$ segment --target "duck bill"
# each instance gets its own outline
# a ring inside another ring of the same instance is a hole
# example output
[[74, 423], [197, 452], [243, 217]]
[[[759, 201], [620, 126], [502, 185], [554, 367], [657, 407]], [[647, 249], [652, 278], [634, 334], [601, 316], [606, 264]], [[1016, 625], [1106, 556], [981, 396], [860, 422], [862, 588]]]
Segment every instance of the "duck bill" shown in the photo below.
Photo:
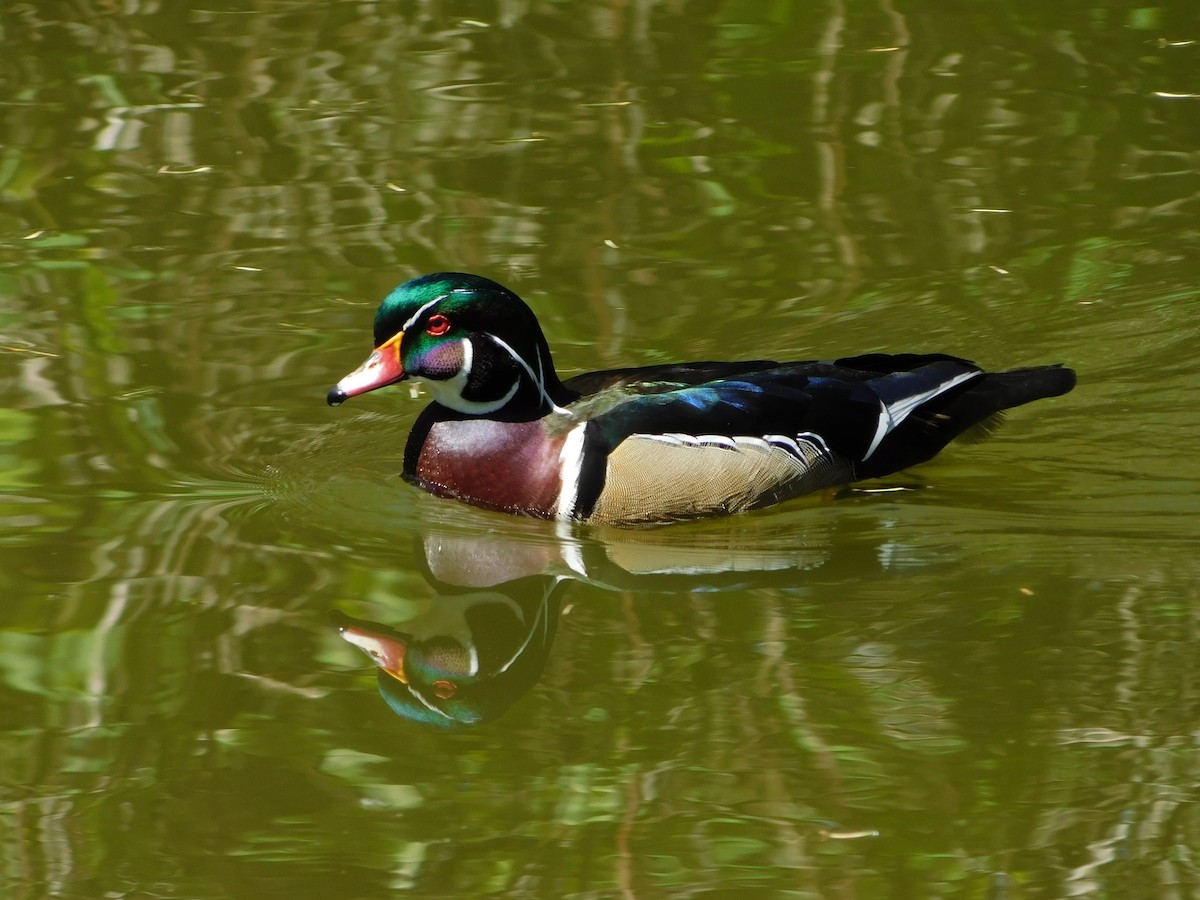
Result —
[[401, 682], [407, 684], [408, 679], [404, 669], [404, 663], [407, 646], [404, 641], [395, 637], [371, 631], [361, 627], [345, 624], [338, 627], [342, 638], [365, 652], [377, 666]]
[[388, 341], [376, 348], [360, 366], [342, 379], [328, 392], [327, 401], [330, 406], [338, 406], [347, 399], [403, 380], [406, 376], [400, 357], [400, 345], [404, 332], [400, 332]]

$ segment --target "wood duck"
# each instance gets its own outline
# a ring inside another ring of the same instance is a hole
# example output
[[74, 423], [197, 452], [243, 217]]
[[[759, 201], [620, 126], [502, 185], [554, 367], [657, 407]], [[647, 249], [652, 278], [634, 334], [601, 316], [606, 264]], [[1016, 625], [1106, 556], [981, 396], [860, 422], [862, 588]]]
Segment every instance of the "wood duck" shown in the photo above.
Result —
[[394, 713], [412, 721], [452, 729], [481, 724], [499, 716], [538, 682], [551, 650], [558, 620], [562, 590], [568, 582], [547, 575], [500, 583], [489, 590], [468, 590], [429, 579], [437, 594], [422, 612], [395, 628], [333, 611], [330, 617], [343, 638], [366, 653], [378, 667], [376, 686]]
[[374, 352], [327, 394], [329, 404], [408, 379], [421, 383], [434, 398], [412, 428], [404, 454], [403, 477], [429, 492], [485, 508], [561, 521], [627, 525], [668, 522], [756, 509], [823, 488], [884, 476], [928, 460], [966, 430], [990, 431], [1005, 409], [1072, 390], [1076, 373], [1057, 364], [989, 374], [968, 360], [940, 354], [869, 354], [826, 361], [691, 362], [591, 372], [560, 381], [535, 314], [516, 294], [494, 281], [467, 273], [436, 273], [405, 281], [384, 299], [374, 319]]

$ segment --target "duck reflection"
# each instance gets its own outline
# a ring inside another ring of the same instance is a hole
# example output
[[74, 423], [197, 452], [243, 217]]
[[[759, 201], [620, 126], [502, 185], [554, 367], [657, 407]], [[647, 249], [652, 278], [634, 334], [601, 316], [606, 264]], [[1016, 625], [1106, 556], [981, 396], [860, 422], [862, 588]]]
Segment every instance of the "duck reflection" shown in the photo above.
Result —
[[[670, 530], [589, 532], [586, 537], [519, 531], [509, 536], [451, 527], [433, 530], [417, 539], [423, 576], [436, 595], [407, 621], [388, 625], [333, 612], [333, 622], [345, 640], [364, 651], [378, 667], [378, 690], [394, 712], [407, 720], [445, 728], [469, 728], [497, 718], [533, 687], [543, 672], [557, 628], [563, 593], [572, 580], [611, 590], [673, 594], [770, 588], [803, 590], [801, 571], [830, 568], [835, 563], [832, 546], [848, 547], [844, 532], [835, 544], [832, 523], [808, 522], [800, 529], [794, 521], [756, 529], [743, 520], [740, 527], [722, 526], [684, 533]], [[862, 575], [868, 567], [878, 568], [884, 553], [876, 532], [874, 541], [848, 543], [860, 549], [847, 560], [843, 549], [836, 557]]]
[[777, 577], [795, 584], [796, 569], [813, 567], [823, 558], [818, 547], [796, 545], [795, 529], [788, 529], [787, 543], [773, 543], [767, 536], [726, 528], [710, 529], [681, 538], [664, 532], [614, 533], [606, 539], [551, 536], [546, 532], [502, 536], [448, 528], [432, 531], [419, 538], [418, 557], [424, 563], [422, 574], [436, 595], [415, 616], [401, 623], [382, 624], [334, 611], [331, 619], [343, 638], [366, 653], [378, 667], [377, 680], [381, 695], [396, 714], [414, 722], [451, 729], [475, 726], [497, 718], [535, 685], [544, 668], [556, 630], [563, 592], [572, 580], [615, 590], [686, 592], [765, 586]]
[[488, 590], [456, 590], [453, 585], [432, 583], [439, 594], [425, 612], [396, 628], [334, 612], [332, 618], [342, 637], [368, 654], [378, 667], [377, 680], [380, 693], [394, 712], [404, 718], [429, 725], [456, 728], [478, 725], [497, 717], [537, 683], [548, 655], [558, 618], [559, 598], [564, 581], [554, 578], [520, 578]]

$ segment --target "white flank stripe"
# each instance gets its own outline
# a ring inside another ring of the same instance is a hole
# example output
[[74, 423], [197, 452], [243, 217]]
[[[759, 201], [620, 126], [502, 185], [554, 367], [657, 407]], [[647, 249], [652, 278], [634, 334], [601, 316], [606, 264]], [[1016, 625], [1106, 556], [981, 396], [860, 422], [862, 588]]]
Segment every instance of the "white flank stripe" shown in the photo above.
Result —
[[813, 455], [828, 458], [833, 457], [822, 437], [812, 432], [800, 432], [793, 437], [780, 434], [769, 434], [764, 438], [769, 445], [786, 450], [793, 455], [800, 461], [806, 464], [811, 464]]
[[[808, 462], [813, 453], [828, 458], [833, 456], [822, 436], [809, 432], [799, 432], [794, 437], [781, 434], [768, 434], [760, 436], [691, 435], [681, 433], [637, 434], [638, 438], [680, 446], [737, 450], [753, 448], [766, 450], [773, 449], [784, 450], [803, 462]], [[801, 446], [801, 442], [812, 449], [806, 451]]]
[[761, 450], [769, 450], [773, 449], [772, 444], [764, 437], [736, 436], [732, 438], [736, 449], [754, 448]]
[[796, 440], [802, 440], [814, 446], [818, 447], [821, 453], [826, 456], [832, 456], [832, 454], [823, 438], [819, 434], [808, 432], [803, 432], [796, 435]]
[[578, 499], [579, 485], [583, 461], [583, 446], [587, 422], [575, 426], [569, 431], [560, 452], [560, 490], [556, 508], [556, 519], [563, 521], [571, 520]]
[[785, 435], [777, 434], [769, 434], [764, 436], [764, 440], [770, 445], [781, 447], [799, 458], [803, 458], [803, 454], [801, 450], [797, 439]]
[[696, 436], [697, 442], [703, 445], [720, 447], [724, 449], [736, 450], [737, 446], [734, 439], [728, 436], [712, 434], [704, 434]]

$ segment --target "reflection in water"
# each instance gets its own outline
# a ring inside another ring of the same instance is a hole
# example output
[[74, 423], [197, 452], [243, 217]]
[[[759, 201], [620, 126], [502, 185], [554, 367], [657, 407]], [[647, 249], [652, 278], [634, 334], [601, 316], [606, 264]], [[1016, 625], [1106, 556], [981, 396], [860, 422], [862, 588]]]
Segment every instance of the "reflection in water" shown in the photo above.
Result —
[[[365, 652], [378, 667], [377, 680], [380, 693], [397, 716], [424, 724], [452, 729], [479, 725], [497, 718], [534, 687], [543, 672], [555, 635], [564, 589], [572, 580], [607, 589], [681, 594], [797, 586], [799, 571], [824, 566], [833, 561], [831, 532], [817, 526], [822, 541], [797, 542], [795, 530], [786, 542], [773, 543], [769, 529], [748, 527], [744, 520], [740, 526], [683, 535], [658, 531], [629, 532], [613, 529], [601, 537], [560, 535], [557, 542], [530, 542], [513, 537], [446, 530], [429, 533], [419, 540], [417, 554], [424, 564], [423, 576], [435, 594], [404, 621], [385, 624], [333, 611], [330, 618], [344, 639]], [[890, 551], [881, 545], [870, 556], [877, 561], [888, 560]]]
[[[1200, 754], [1200, 641], [1195, 388], [1200, 177], [1196, 145], [1196, 4], [843, 4], [600, 4], [476, 3], [468, 22], [449, 4], [45, 3], [0, 6], [0, 331], [0, 588], [1, 896], [345, 897], [768, 894], [850, 897], [1200, 896]], [[949, 456], [923, 474], [937, 487], [900, 504], [805, 504], [720, 531], [561, 543], [533, 525], [462, 512], [399, 483], [400, 446], [416, 409], [357, 411], [333, 426], [316, 403], [371, 301], [400, 277], [450, 266], [488, 272], [535, 300], [566, 371], [603, 364], [949, 343], [983, 359], [1072, 359], [1086, 378], [1052, 421], [1031, 415], [1000, 444]], [[610, 596], [572, 585], [538, 686], [494, 724], [462, 733], [398, 723], [344, 668], [365, 661], [327, 626], [330, 606], [407, 631], [416, 615], [388, 612], [430, 592], [412, 558], [415, 530], [443, 535], [435, 567], [453, 558], [445, 536], [475, 541], [489, 569], [526, 552], [545, 575], [628, 588]], [[881, 831], [882, 840], [835, 844], [804, 827], [818, 818]], [[248, 472], [266, 472], [262, 495], [238, 500]], [[759, 567], [754, 545], [770, 546], [778, 568]]]
[[534, 686], [541, 674], [557, 625], [561, 580], [550, 578], [519, 579], [498, 585], [495, 590], [454, 591], [453, 585], [435, 585], [441, 592], [423, 613], [395, 628], [335, 612], [331, 616], [343, 638], [366, 652], [379, 667], [377, 679], [380, 693], [394, 712], [404, 718], [430, 725], [452, 728], [482, 724], [500, 715]]

